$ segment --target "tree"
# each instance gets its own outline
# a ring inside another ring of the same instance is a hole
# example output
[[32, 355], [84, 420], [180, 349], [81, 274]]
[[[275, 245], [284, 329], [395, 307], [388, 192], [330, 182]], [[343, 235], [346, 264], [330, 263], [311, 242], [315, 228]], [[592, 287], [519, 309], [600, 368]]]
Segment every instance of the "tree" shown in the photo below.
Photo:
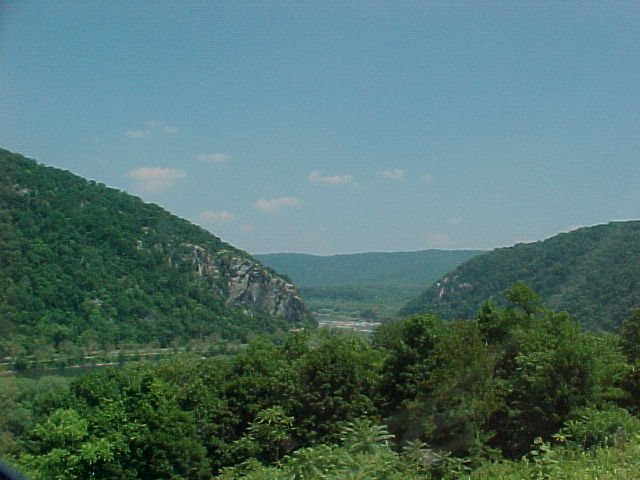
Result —
[[295, 389], [291, 395], [291, 413], [295, 418], [297, 431], [303, 443], [311, 441], [336, 439], [339, 431], [345, 423], [363, 416], [375, 416], [376, 410], [374, 398], [380, 367], [380, 352], [373, 350], [365, 340], [357, 336], [321, 332], [309, 340], [316, 344], [295, 364]]
[[619, 329], [620, 341], [622, 349], [630, 362], [633, 363], [640, 359], [640, 307], [632, 310], [630, 314], [622, 323]]
[[404, 400], [414, 400], [422, 385], [427, 383], [435, 366], [433, 353], [445, 330], [443, 322], [438, 318], [432, 315], [425, 314], [412, 316], [380, 327], [374, 337], [374, 345], [386, 352], [386, 357], [382, 366], [380, 388], [385, 410], [392, 411], [398, 408]]
[[522, 282], [517, 282], [504, 292], [503, 294], [506, 299], [522, 309], [528, 316], [530, 316], [541, 308], [541, 299], [532, 289]]
[[597, 361], [598, 354], [596, 345], [587, 334], [582, 333], [578, 325], [565, 314], [558, 314], [548, 311], [540, 312], [529, 324], [515, 326], [510, 332], [497, 365], [497, 375], [502, 385], [503, 406], [494, 413], [486, 424], [484, 429], [496, 431], [491, 445], [502, 448], [507, 455], [520, 455], [527, 451], [535, 437], [549, 438], [562, 424], [573, 410], [596, 400], [599, 392], [597, 381], [598, 366]]

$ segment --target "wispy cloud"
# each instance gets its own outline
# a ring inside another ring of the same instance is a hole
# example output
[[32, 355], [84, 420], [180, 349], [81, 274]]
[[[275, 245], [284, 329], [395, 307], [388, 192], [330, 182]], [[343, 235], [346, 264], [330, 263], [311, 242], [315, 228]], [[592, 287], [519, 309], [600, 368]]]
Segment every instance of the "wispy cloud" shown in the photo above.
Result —
[[300, 205], [300, 201], [294, 197], [289, 197], [287, 196], [269, 200], [265, 199], [260, 199], [256, 201], [253, 205], [254, 208], [267, 212], [274, 212], [290, 207], [295, 207]]
[[149, 136], [151, 134], [151, 130], [150, 129], [146, 129], [144, 130], [129, 130], [124, 133], [125, 136], [129, 138], [136, 139], [142, 139]]
[[378, 175], [382, 176], [382, 177], [395, 180], [399, 180], [403, 178], [404, 178], [406, 172], [402, 169], [398, 168], [391, 170], [383, 170], [378, 172]]
[[455, 218], [450, 218], [445, 222], [449, 225], [459, 225], [461, 222], [461, 218], [457, 217], [453, 217]]
[[186, 177], [186, 173], [182, 170], [170, 168], [158, 167], [150, 167], [146, 166], [130, 170], [126, 176], [136, 181], [133, 186], [133, 189], [148, 192], [160, 192], [173, 186], [175, 182]]
[[250, 224], [243, 224], [245, 225], [241, 225], [240, 228], [241, 232], [245, 233], [249, 233], [253, 231], [254, 230], [254, 226]]
[[208, 153], [210, 154], [201, 153], [196, 156], [199, 161], [211, 163], [224, 163], [228, 161], [232, 158], [230, 155], [224, 153], [218, 152], [213, 153]]
[[428, 183], [432, 183], [434, 179], [433, 175], [429, 173], [422, 175], [420, 178], [423, 182]]
[[149, 128], [151, 129], [158, 130], [164, 133], [171, 134], [175, 134], [179, 131], [177, 127], [165, 124], [165, 123], [154, 120], [150, 120], [148, 123]]
[[234, 215], [226, 211], [214, 212], [216, 211], [202, 211], [198, 216], [199, 220], [205, 223], [212, 224], [222, 224], [230, 222], [234, 219]]
[[124, 132], [125, 136], [132, 139], [143, 139], [151, 136], [155, 132], [160, 132], [166, 134], [172, 135], [178, 133], [178, 128], [155, 120], [150, 120], [144, 129], [128, 130]]
[[323, 175], [318, 171], [315, 170], [310, 172], [308, 178], [311, 183], [322, 184], [336, 185], [341, 184], [348, 184], [352, 182], [352, 176], [347, 174], [337, 175]]
[[434, 248], [449, 248], [453, 247], [455, 243], [450, 236], [444, 233], [436, 233], [429, 236], [427, 240], [430, 246]]

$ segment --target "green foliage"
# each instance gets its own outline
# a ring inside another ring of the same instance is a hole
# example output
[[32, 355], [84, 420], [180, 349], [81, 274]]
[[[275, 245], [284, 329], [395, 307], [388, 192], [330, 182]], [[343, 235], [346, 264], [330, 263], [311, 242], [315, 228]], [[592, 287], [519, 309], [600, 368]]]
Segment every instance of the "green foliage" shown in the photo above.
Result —
[[621, 446], [640, 434], [640, 420], [630, 415], [627, 410], [613, 405], [607, 405], [602, 408], [596, 408], [592, 406], [583, 407], [574, 411], [559, 432], [561, 436], [569, 445], [573, 445], [583, 449], [588, 449], [612, 446]]
[[403, 442], [421, 439], [438, 450], [451, 451], [458, 455], [487, 454], [488, 447], [500, 449], [507, 455], [516, 457], [526, 453], [536, 436], [548, 440], [577, 408], [592, 404], [598, 405], [603, 401], [623, 401], [625, 397], [620, 385], [627, 368], [615, 345], [606, 336], [585, 333], [565, 314], [557, 314], [538, 306], [536, 294], [521, 283], [504, 292], [513, 305], [503, 309], [487, 302], [478, 315], [476, 321], [456, 322], [446, 325], [432, 315], [414, 316], [382, 327], [375, 336], [375, 344], [389, 353], [382, 369], [381, 394], [390, 430]]
[[533, 442], [533, 447], [525, 461], [530, 458], [532, 466], [531, 472], [529, 477], [533, 480], [552, 480], [557, 478], [562, 473], [556, 453], [548, 442], [543, 441], [541, 437], [536, 437]]
[[445, 329], [444, 325], [437, 317], [430, 315], [416, 315], [403, 320], [381, 326], [375, 333], [374, 344], [388, 354], [382, 369], [381, 393], [387, 402], [386, 409], [391, 410], [398, 408], [403, 401], [414, 399], [417, 395], [420, 387], [428, 381], [434, 367], [434, 358], [430, 354], [434, 349]]
[[394, 436], [388, 432], [386, 427], [382, 425], [375, 425], [368, 419], [360, 418], [348, 423], [343, 427], [340, 438], [341, 442], [351, 451], [359, 453], [373, 453], [377, 448], [389, 446], [389, 442]]
[[416, 315], [382, 326], [370, 343], [361, 337], [320, 331], [295, 332], [278, 345], [260, 337], [232, 354], [205, 358], [191, 354], [176, 355], [159, 363], [105, 369], [74, 379], [70, 385], [49, 381], [7, 379], [0, 394], [0, 423], [6, 430], [3, 449], [31, 478], [93, 478], [126, 479], [140, 478], [237, 479], [473, 479], [638, 478], [640, 422], [632, 413], [636, 400], [629, 385], [637, 371], [628, 364], [616, 335], [584, 332], [567, 314], [549, 311], [535, 303], [535, 294], [521, 284], [506, 292], [513, 304], [505, 307], [487, 303], [473, 320], [445, 323], [433, 315]]
[[[47, 167], [15, 154], [0, 149], [0, 328], [0, 353], [18, 358], [16, 367], [27, 366], [25, 356], [40, 362], [52, 360], [56, 352], [73, 356], [89, 355], [92, 351], [124, 344], [155, 344], [163, 347], [186, 343], [190, 340], [215, 338], [245, 341], [252, 332], [273, 333], [288, 329], [287, 323], [257, 311], [249, 315], [227, 304], [228, 286], [224, 276], [231, 256], [247, 259], [248, 255], [232, 247], [206, 231], [172, 215], [156, 205], [144, 203], [138, 198], [57, 169]], [[207, 258], [211, 261], [209, 273], [203, 271], [199, 262]]]
[[[525, 320], [513, 321], [515, 325], [504, 341], [496, 373], [502, 385], [503, 406], [494, 412], [488, 424], [495, 433], [492, 443], [511, 455], [523, 454], [536, 436], [547, 438], [556, 431], [572, 410], [598, 400], [598, 368], [597, 351], [589, 336], [581, 333], [579, 327], [565, 315], [548, 312], [540, 312], [534, 317]], [[518, 313], [504, 311], [504, 315], [513, 315]]]
[[175, 390], [148, 371], [106, 370], [82, 377], [72, 387], [74, 408], [56, 409], [35, 425], [31, 433], [26, 434], [21, 443], [22, 451], [20, 461], [35, 479], [136, 478], [177, 478], [200, 479], [208, 478], [209, 466], [205, 449], [197, 437], [193, 415], [180, 409], [174, 400]]
[[634, 480], [640, 477], [640, 442], [637, 437], [630, 442], [620, 447], [601, 448], [593, 452], [577, 452], [571, 448], [554, 447], [540, 439], [533, 449], [538, 455], [530, 455], [519, 461], [507, 462], [489, 462], [474, 471], [468, 478], [472, 480], [520, 480], [528, 478], [542, 478], [572, 480], [596, 479], [603, 480]]
[[294, 418], [286, 415], [282, 407], [276, 406], [259, 412], [255, 419], [249, 426], [250, 438], [268, 450], [264, 453], [268, 461], [278, 460], [282, 449], [286, 442], [290, 440], [292, 432]]
[[488, 416], [495, 410], [499, 400], [496, 396], [497, 385], [494, 376], [494, 353], [483, 340], [475, 322], [458, 322], [446, 325], [434, 316], [415, 316], [381, 327], [375, 337], [376, 344], [387, 351], [387, 359], [383, 365], [380, 389], [389, 428], [402, 443], [422, 439], [440, 451], [452, 451], [458, 454], [466, 454], [481, 447], [485, 435], [481, 429]]
[[322, 438], [337, 439], [337, 434], [345, 423], [363, 416], [376, 416], [375, 392], [379, 379], [380, 352], [375, 351], [359, 336], [346, 336], [323, 332], [310, 338], [307, 345], [308, 352], [295, 363], [294, 377], [295, 389], [290, 393], [292, 414], [296, 417], [296, 426], [298, 433], [305, 442]]
[[640, 308], [634, 308], [626, 319], [621, 323], [619, 330], [621, 345], [623, 351], [631, 363], [633, 363], [640, 360]]
[[517, 282], [506, 290], [503, 294], [506, 300], [521, 308], [527, 315], [531, 315], [540, 309], [541, 298], [525, 284], [521, 282]]
[[628, 221], [583, 228], [567, 233], [560, 234], [543, 241], [496, 249], [470, 259], [439, 279], [421, 295], [407, 304], [400, 312], [405, 315], [428, 311], [448, 320], [472, 317], [480, 306], [489, 298], [503, 306], [507, 305], [499, 293], [519, 282], [524, 282], [535, 290], [546, 307], [559, 311], [567, 311], [583, 325], [594, 330], [613, 330], [627, 317], [629, 310], [640, 305], [640, 290], [638, 282], [640, 275], [640, 265], [636, 260], [640, 254], [640, 221]]
[[366, 420], [358, 420], [354, 422], [346, 424], [339, 436], [344, 439], [342, 445], [321, 445], [299, 449], [285, 458], [278, 466], [268, 467], [252, 462], [227, 469], [217, 478], [221, 480], [246, 479], [254, 480], [291, 479], [327, 480], [350, 479], [396, 480], [418, 478], [426, 478], [420, 470], [405, 463], [403, 457], [389, 448], [388, 440], [392, 437], [383, 426], [377, 426]]

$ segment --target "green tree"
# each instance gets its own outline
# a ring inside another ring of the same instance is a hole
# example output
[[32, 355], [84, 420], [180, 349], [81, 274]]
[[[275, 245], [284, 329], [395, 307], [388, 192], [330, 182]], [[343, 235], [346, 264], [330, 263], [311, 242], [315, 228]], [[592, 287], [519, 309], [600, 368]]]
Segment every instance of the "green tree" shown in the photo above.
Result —
[[496, 432], [492, 442], [510, 455], [520, 455], [527, 451], [535, 437], [549, 438], [574, 409], [596, 400], [598, 392], [597, 376], [598, 368], [596, 359], [598, 354], [594, 344], [567, 315], [547, 311], [538, 313], [529, 324], [515, 328], [510, 333], [501, 357], [497, 365], [497, 375], [502, 385], [503, 406], [495, 412], [485, 427]]
[[623, 351], [631, 363], [637, 362], [640, 358], [640, 308], [634, 308], [628, 317], [624, 320], [620, 326], [619, 331], [621, 346]]
[[386, 353], [386, 357], [382, 366], [382, 376], [380, 384], [380, 392], [387, 411], [392, 411], [398, 408], [404, 401], [415, 399], [422, 385], [428, 382], [435, 367], [435, 358], [433, 354], [438, 343], [445, 332], [445, 327], [442, 321], [435, 316], [428, 315], [415, 315], [380, 327], [376, 332], [374, 339], [374, 345]]
[[504, 297], [510, 302], [521, 308], [529, 316], [541, 309], [541, 299], [532, 289], [522, 282], [518, 282], [514, 284], [503, 293]]
[[373, 350], [365, 340], [358, 336], [333, 334], [322, 332], [309, 339], [312, 344], [308, 352], [295, 363], [295, 391], [291, 393], [291, 413], [295, 417], [297, 431], [303, 443], [315, 440], [336, 438], [339, 431], [345, 423], [363, 416], [375, 416], [377, 412], [374, 398], [376, 385], [379, 379], [380, 357], [379, 352]]

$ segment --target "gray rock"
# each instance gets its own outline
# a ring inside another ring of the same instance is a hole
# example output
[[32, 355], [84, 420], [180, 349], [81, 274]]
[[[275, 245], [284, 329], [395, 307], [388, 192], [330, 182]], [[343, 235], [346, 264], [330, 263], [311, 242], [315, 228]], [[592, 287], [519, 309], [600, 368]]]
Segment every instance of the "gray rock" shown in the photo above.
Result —
[[226, 296], [226, 304], [242, 308], [249, 316], [256, 312], [263, 312], [283, 319], [292, 326], [304, 324], [310, 317], [310, 313], [294, 286], [270, 271], [250, 257], [241, 255], [236, 251], [230, 251], [224, 250], [211, 254], [202, 246], [184, 243], [179, 246], [178, 258], [182, 262], [191, 262], [197, 274], [211, 280], [212, 289], [216, 295]]

